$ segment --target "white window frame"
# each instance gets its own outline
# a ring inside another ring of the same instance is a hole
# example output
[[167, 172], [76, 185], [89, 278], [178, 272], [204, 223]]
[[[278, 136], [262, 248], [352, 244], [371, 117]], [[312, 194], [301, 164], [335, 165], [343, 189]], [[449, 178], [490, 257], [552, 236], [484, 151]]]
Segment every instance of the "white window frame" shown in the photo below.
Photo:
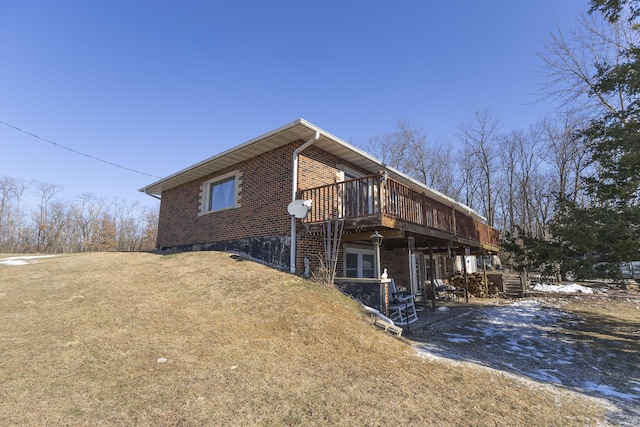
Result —
[[[374, 257], [374, 249], [358, 248], [349, 247], [345, 247], [343, 253], [344, 253], [343, 264], [343, 277], [347, 277], [347, 254], [355, 254], [358, 256], [357, 267], [357, 278], [365, 278], [363, 274], [363, 255], [369, 255]], [[366, 277], [369, 278], [373, 278], [375, 274], [375, 265], [374, 267], [374, 271], [371, 277]], [[375, 264], [375, 258], [374, 261]]]
[[[241, 206], [240, 201], [241, 195], [242, 173], [238, 170], [210, 179], [204, 182], [201, 187], [200, 204], [199, 215], [203, 215], [211, 213], [219, 212], [231, 209], [235, 209]], [[211, 188], [220, 182], [229, 180], [230, 179], [234, 179], [234, 197], [233, 204], [220, 209], [210, 210], [209, 207], [211, 203], [210, 196], [211, 198]]]
[[360, 178], [366, 175], [363, 174], [347, 167], [340, 165], [339, 166], [339, 167], [344, 175], [342, 176], [344, 176], [343, 180], [347, 180]]

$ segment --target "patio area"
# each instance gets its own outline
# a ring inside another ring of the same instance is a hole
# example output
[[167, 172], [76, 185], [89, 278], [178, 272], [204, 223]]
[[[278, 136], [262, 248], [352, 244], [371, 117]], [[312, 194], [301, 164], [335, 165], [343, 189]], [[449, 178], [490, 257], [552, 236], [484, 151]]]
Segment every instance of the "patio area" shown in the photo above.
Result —
[[420, 332], [422, 333], [430, 327], [438, 323], [477, 309], [489, 306], [498, 306], [507, 304], [508, 300], [497, 298], [470, 298], [468, 303], [463, 300], [454, 301], [450, 300], [437, 300], [435, 310], [432, 309], [431, 301], [426, 304], [420, 302], [416, 303], [416, 308], [418, 320], [409, 324], [401, 326], [403, 330], [402, 336], [409, 336], [414, 333]]

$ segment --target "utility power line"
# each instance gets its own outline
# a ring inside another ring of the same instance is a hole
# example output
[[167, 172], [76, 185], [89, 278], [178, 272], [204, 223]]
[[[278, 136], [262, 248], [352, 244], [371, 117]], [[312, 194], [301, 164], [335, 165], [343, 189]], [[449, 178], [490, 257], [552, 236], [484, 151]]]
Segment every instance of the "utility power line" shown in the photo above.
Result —
[[119, 164], [108, 161], [85, 153], [57, 143], [22, 129], [13, 125], [0, 120], [0, 124], [4, 125], [22, 133], [30, 136], [42, 141], [53, 145], [59, 148], [67, 150], [71, 152], [88, 158], [97, 161], [126, 170], [136, 173], [159, 179], [160, 177], [144, 172], [134, 169], [123, 166]]

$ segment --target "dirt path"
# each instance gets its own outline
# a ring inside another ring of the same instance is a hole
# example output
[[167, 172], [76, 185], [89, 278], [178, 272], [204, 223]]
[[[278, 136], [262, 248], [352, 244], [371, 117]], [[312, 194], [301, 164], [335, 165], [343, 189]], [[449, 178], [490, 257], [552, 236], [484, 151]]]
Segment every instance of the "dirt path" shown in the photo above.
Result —
[[640, 426], [640, 321], [613, 325], [599, 323], [595, 325], [591, 319], [570, 313], [539, 299], [525, 299], [509, 305], [479, 308], [434, 325], [416, 334], [412, 338], [419, 342], [420, 351], [447, 358], [472, 362], [502, 371], [524, 376], [542, 383], [551, 384], [589, 395], [607, 399], [619, 409], [618, 413], [611, 414], [610, 421], [617, 425]]

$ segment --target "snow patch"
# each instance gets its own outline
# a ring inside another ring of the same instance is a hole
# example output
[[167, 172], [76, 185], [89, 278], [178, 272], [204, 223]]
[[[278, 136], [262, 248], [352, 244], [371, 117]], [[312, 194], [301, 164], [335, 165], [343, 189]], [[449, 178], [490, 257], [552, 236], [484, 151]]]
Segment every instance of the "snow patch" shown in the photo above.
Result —
[[444, 334], [448, 336], [447, 341], [452, 342], [456, 342], [458, 343], [463, 342], [468, 343], [473, 342], [473, 336], [454, 334]]
[[0, 258], [0, 264], [5, 265], [14, 265], [12, 266], [21, 265], [25, 265], [30, 263], [37, 259], [54, 257], [56, 255], [44, 255], [40, 256], [21, 256], [4, 258]]
[[593, 290], [587, 287], [573, 283], [569, 284], [563, 285], [537, 284], [533, 288], [534, 291], [546, 292], [551, 293], [574, 293], [593, 294]]
[[620, 398], [626, 400], [640, 400], [640, 395], [629, 394], [627, 393], [622, 393], [617, 391], [608, 385], [591, 383], [592, 382], [586, 382], [584, 386], [585, 389], [594, 391], [607, 396], [612, 396]]

